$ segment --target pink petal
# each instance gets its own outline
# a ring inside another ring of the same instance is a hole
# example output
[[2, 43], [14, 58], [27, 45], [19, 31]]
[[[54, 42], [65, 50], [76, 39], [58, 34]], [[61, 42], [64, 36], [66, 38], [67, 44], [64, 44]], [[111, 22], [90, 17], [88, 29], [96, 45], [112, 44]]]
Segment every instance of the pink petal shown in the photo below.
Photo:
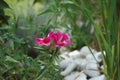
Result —
[[36, 42], [38, 45], [43, 43], [43, 38], [36, 38]]
[[54, 33], [53, 32], [49, 32], [47, 36], [48, 37], [52, 37]]
[[44, 37], [43, 43], [44, 45], [49, 46], [51, 41], [52, 40], [48, 37], [46, 37], [45, 39]]
[[63, 44], [65, 45], [63, 46], [66, 46], [74, 43], [72, 42], [67, 42]]
[[64, 34], [62, 34], [63, 38], [63, 40], [69, 40], [69, 39], [68, 35]]
[[54, 33], [52, 33], [52, 38], [54, 42], [54, 44], [55, 46], [61, 48], [59, 47], [70, 45], [68, 44], [72, 44], [72, 42], [69, 42], [69, 38], [67, 34], [62, 33], [58, 32]]
[[36, 38], [36, 43], [39, 45], [44, 45], [49, 46], [50, 45], [50, 41], [51, 41], [49, 37], [45, 38]]

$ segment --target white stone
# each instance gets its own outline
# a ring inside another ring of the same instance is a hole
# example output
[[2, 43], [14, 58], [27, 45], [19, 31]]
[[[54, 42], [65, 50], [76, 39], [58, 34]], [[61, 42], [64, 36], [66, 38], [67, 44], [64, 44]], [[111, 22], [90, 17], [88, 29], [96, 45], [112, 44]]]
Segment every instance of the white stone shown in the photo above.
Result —
[[98, 63], [102, 61], [102, 56], [100, 52], [93, 54], [88, 54], [86, 57], [87, 62], [90, 63]]
[[94, 26], [92, 24], [90, 32], [92, 34], [94, 31]]
[[95, 63], [89, 63], [86, 65], [86, 69], [89, 70], [98, 70], [99, 66], [99, 64]]
[[[95, 51], [95, 50], [91, 48], [90, 47], [91, 51], [89, 49], [87, 46], [84, 46], [80, 51], [76, 50], [72, 51], [73, 52], [68, 52], [64, 51], [61, 53], [64, 53], [60, 55], [63, 59], [59, 64], [62, 69], [64, 69], [61, 73], [62, 76], [64, 76], [64, 80], [87, 80], [87, 75], [88, 76], [92, 78], [88, 79], [89, 80], [105, 80], [105, 76], [100, 74], [99, 67], [102, 71], [104, 69], [103, 65], [101, 66], [100, 67], [99, 63], [102, 62], [102, 53], [100, 52]], [[82, 73], [77, 71], [83, 71]], [[93, 53], [93, 55], [91, 54]], [[92, 53], [91, 52], [92, 51]]]
[[92, 50], [92, 53], [96, 53], [96, 51], [95, 50], [91, 48], [89, 50], [88, 46], [85, 46], [81, 48], [80, 51], [80, 56], [82, 57], [86, 57], [89, 53], [90, 55]]
[[87, 80], [87, 76], [83, 73], [78, 74], [80, 75], [74, 80]]
[[99, 75], [101, 76], [94, 77], [88, 80], [105, 80], [105, 75]]
[[101, 52], [97, 52], [96, 54], [95, 52], [95, 57], [97, 61], [97, 62], [101, 62], [102, 60], [102, 53]]
[[86, 57], [87, 64], [88, 63], [97, 63], [97, 62], [92, 54], [88, 54]]
[[100, 75], [100, 72], [96, 70], [84, 70], [84, 73], [89, 76], [91, 77], [95, 77]]
[[80, 52], [77, 50], [75, 50], [69, 53], [69, 57], [74, 59], [79, 58], [80, 58]]
[[72, 72], [72, 73], [66, 76], [65, 76], [64, 80], [75, 80], [78, 75], [79, 77], [79, 72], [75, 71], [77, 72]]
[[99, 68], [103, 70], [104, 70], [104, 66], [103, 65]]
[[73, 60], [70, 58], [69, 58], [62, 60], [59, 64], [60, 67], [62, 68], [66, 68], [69, 64], [73, 63]]
[[77, 65], [74, 63], [70, 63], [72, 64], [69, 64], [65, 70], [60, 73], [62, 74], [60, 75], [65, 76], [69, 74], [75, 69]]
[[74, 62], [75, 62], [77, 66], [77, 70], [81, 70], [85, 69], [86, 65], [86, 59], [75, 59]]

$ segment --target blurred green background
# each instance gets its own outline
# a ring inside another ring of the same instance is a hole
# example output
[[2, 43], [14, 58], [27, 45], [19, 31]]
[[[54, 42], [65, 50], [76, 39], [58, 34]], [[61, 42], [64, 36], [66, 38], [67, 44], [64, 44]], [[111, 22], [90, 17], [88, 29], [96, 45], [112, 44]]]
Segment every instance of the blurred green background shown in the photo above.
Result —
[[[80, 6], [81, 2], [78, 0], [28, 0], [0, 0], [0, 80], [62, 80], [62, 76], [60, 76], [59, 71], [60, 70], [59, 66], [51, 65], [50, 64], [47, 59], [49, 56], [45, 50], [42, 51], [36, 48], [37, 46], [35, 42], [35, 38], [38, 37], [45, 37], [49, 32], [50, 31], [57, 31], [67, 33], [70, 37], [74, 44], [71, 45], [67, 47], [70, 51], [74, 50], [78, 50], [83, 46], [87, 44], [91, 44], [91, 46], [93, 41], [93, 44], [96, 40], [96, 39], [94, 35], [94, 29], [89, 20], [82, 14], [81, 9], [84, 6], [78, 7], [78, 3]], [[97, 4], [99, 4], [94, 0], [89, 0], [90, 5], [91, 3], [91, 7], [93, 10], [93, 14], [91, 15], [94, 19], [97, 22], [101, 22], [97, 19], [101, 17], [99, 17], [99, 8]], [[73, 4], [73, 2], [75, 3], [77, 4]]]

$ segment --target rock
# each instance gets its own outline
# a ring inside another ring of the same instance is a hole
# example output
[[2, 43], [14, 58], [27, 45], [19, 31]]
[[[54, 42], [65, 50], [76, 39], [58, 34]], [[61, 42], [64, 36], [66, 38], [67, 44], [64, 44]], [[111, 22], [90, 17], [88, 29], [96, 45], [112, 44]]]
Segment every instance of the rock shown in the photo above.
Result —
[[77, 70], [76, 72], [72, 72], [71, 74], [66, 76], [64, 79], [65, 80], [75, 80], [78, 75], [79, 77], [79, 72]]
[[84, 73], [90, 77], [95, 77], [100, 75], [100, 72], [96, 70], [84, 70]]
[[[90, 48], [89, 50], [88, 46], [85, 46], [80, 49], [80, 55], [83, 58], [83, 57], [86, 57], [88, 54], [91, 54], [91, 51], [92, 51], [92, 53], [96, 53], [96, 51], [93, 49]], [[90, 51], [90, 50], [92, 50]]]
[[[93, 54], [88, 54], [86, 57], [87, 63], [100, 63], [102, 61], [102, 57], [101, 53], [97, 52], [99, 53], [96, 53], [92, 55]], [[94, 55], [94, 56], [93, 57], [93, 55]]]
[[83, 73], [78, 74], [80, 75], [74, 80], [87, 80], [87, 76]]
[[86, 69], [89, 70], [98, 70], [99, 66], [97, 63], [89, 63], [86, 65]]
[[70, 58], [77, 59], [75, 58], [80, 58], [80, 52], [77, 50], [75, 50], [73, 51], [68, 54]]
[[68, 75], [70, 73], [75, 69], [77, 65], [74, 63], [70, 63], [72, 64], [69, 64], [65, 70], [61, 72], [61, 75], [64, 76]]
[[87, 76], [82, 72], [82, 73], [77, 71], [76, 72], [72, 72], [71, 74], [66, 76], [64, 79], [65, 80], [87, 80]]
[[101, 62], [102, 60], [102, 53], [101, 52], [97, 52], [96, 54], [95, 52], [95, 57], [97, 61], [97, 62]]
[[62, 68], [66, 68], [69, 64], [73, 63], [73, 60], [70, 58], [66, 58], [68, 59], [65, 59], [59, 63], [59, 66]]
[[88, 80], [105, 80], [105, 75], [99, 75], [101, 76], [94, 77]]
[[[87, 46], [84, 46], [84, 47], [80, 49], [80, 53], [78, 50], [71, 51], [73, 52], [68, 52], [64, 50], [63, 52], [61, 51], [63, 54], [59, 55], [63, 58], [65, 59], [59, 63], [60, 67], [63, 69], [64, 69], [61, 73], [62, 76], [64, 76], [64, 80], [101, 80], [105, 80], [105, 76], [100, 74], [105, 74], [101, 72], [105, 69], [104, 68], [102, 62], [102, 53], [100, 52], [95, 51], [95, 50], [91, 48], [90, 47], [91, 51], [89, 49]], [[79, 72], [79, 71], [83, 71], [84, 72]], [[91, 52], [92, 51], [92, 54]], [[104, 54], [105, 56], [105, 53]], [[89, 76], [89, 79], [88, 78]]]
[[93, 56], [92, 54], [88, 54], [86, 57], [87, 64], [88, 63], [97, 63], [97, 62]]
[[81, 70], [85, 69], [86, 65], [86, 59], [75, 59], [74, 62], [75, 62], [77, 66], [77, 70]]
[[103, 70], [104, 70], [104, 66], [103, 65], [99, 68]]

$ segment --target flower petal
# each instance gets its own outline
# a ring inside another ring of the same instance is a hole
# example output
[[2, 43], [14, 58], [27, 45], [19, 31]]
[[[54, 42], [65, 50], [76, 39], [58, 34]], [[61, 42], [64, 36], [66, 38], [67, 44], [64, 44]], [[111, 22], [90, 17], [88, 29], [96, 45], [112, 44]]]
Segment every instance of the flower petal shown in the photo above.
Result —
[[68, 35], [63, 33], [57, 32], [52, 35], [52, 36], [54, 43], [55, 46], [61, 48], [59, 47], [70, 45], [68, 44], [72, 44], [73, 43], [69, 41], [69, 39]]
[[49, 46], [50, 45], [50, 41], [51, 41], [49, 37], [45, 37], [47, 38], [36, 38], [36, 43], [39, 45], [44, 45]]

